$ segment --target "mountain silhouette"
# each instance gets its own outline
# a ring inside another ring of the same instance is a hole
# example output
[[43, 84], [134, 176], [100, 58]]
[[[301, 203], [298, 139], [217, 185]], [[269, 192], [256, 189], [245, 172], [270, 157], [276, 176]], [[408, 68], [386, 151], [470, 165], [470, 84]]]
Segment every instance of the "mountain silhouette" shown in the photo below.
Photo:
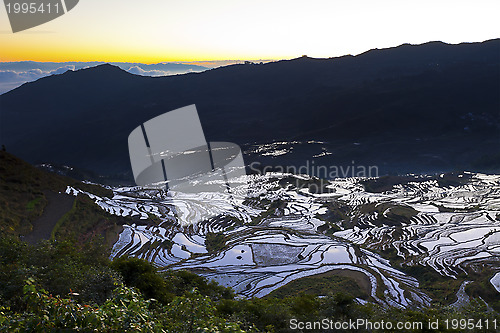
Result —
[[[402, 45], [394, 48], [371, 50], [359, 55], [320, 59], [306, 57], [263, 64], [246, 64], [232, 65], [202, 72], [164, 77], [147, 77], [132, 75], [112, 65], [104, 65], [48, 77], [24, 85], [0, 96], [0, 141], [9, 151], [32, 163], [52, 163], [69, 165], [106, 175], [123, 173], [131, 175], [127, 141], [129, 133], [140, 124], [162, 113], [191, 104], [196, 104], [207, 140], [235, 142], [244, 148], [256, 143], [314, 140], [324, 142], [331, 155], [316, 161], [326, 165], [355, 163], [380, 166], [382, 172], [423, 172], [462, 169], [478, 171], [500, 171], [500, 39], [482, 42], [453, 45], [435, 42], [418, 45]], [[302, 164], [311, 157], [305, 146], [291, 154], [276, 159], [248, 154], [245, 162], [257, 160], [270, 164]]]

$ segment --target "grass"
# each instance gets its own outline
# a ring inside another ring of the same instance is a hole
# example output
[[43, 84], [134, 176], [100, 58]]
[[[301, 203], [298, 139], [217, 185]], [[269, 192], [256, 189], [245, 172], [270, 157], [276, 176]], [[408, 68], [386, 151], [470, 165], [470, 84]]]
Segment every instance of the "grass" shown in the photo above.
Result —
[[419, 283], [419, 289], [429, 295], [435, 303], [440, 306], [448, 305], [456, 301], [456, 294], [465, 278], [465, 276], [461, 275], [456, 279], [450, 277], [442, 276], [432, 268], [428, 266], [416, 265], [412, 266], [406, 265], [401, 257], [397, 256], [397, 252], [393, 247], [380, 251], [376, 251], [382, 256], [390, 261], [392, 266], [408, 275], [415, 277]]
[[328, 235], [332, 235], [334, 232], [342, 230], [339, 225], [343, 225], [347, 226], [350, 220], [349, 213], [350, 215], [350, 207], [337, 201], [330, 201], [323, 204], [323, 207], [327, 208], [327, 213], [320, 215], [317, 213], [315, 217], [321, 220], [326, 222], [325, 225], [319, 227], [317, 231], [324, 232]]
[[469, 278], [474, 281], [467, 285], [465, 289], [467, 294], [473, 297], [480, 297], [486, 302], [494, 309], [500, 313], [500, 298], [497, 290], [493, 286], [490, 281], [495, 273], [485, 263], [485, 265], [471, 269], [468, 272]]
[[467, 274], [461, 272], [456, 279], [441, 275], [432, 268], [428, 266], [423, 266], [419, 264], [410, 266], [405, 263], [401, 257], [397, 256], [397, 252], [393, 247], [382, 250], [371, 249], [390, 261], [392, 266], [406, 274], [415, 277], [419, 283], [419, 289], [431, 297], [435, 306], [440, 307], [446, 306], [454, 303], [457, 299], [456, 295], [462, 283], [466, 280], [473, 281], [466, 288], [466, 293], [470, 296], [476, 298], [480, 297], [490, 305], [495, 311], [500, 311], [500, 300], [498, 297], [498, 293], [494, 288], [489, 281], [494, 273], [487, 264], [467, 269]]
[[[374, 224], [379, 225], [385, 224], [391, 226], [399, 226], [403, 223], [407, 223], [415, 216], [419, 213], [414, 209], [412, 207], [399, 205], [392, 203], [383, 203], [379, 204], [373, 203], [368, 204], [364, 204], [359, 207], [359, 214], [363, 215], [372, 214], [378, 212], [377, 219], [373, 221]], [[384, 212], [386, 212], [386, 216], [384, 216]]]
[[206, 248], [209, 253], [216, 252], [217, 252], [225, 248], [226, 244], [227, 237], [221, 232], [218, 233], [208, 232], [206, 236], [206, 238], [205, 242]]
[[47, 191], [60, 192], [64, 192], [68, 185], [101, 196], [112, 197], [112, 191], [97, 185], [85, 184], [70, 178], [46, 172], [38, 169], [16, 157], [4, 151], [0, 151], [0, 233], [4, 233], [16, 235], [26, 235], [32, 231], [32, 222], [36, 220], [42, 213], [48, 202], [43, 193]]
[[284, 298], [290, 296], [301, 294], [315, 295], [333, 295], [339, 292], [346, 294], [354, 298], [368, 299], [370, 294], [370, 284], [365, 275], [359, 272], [347, 270], [335, 270], [329, 272], [302, 278], [293, 281], [271, 292], [266, 298]]
[[122, 225], [126, 223], [131, 224], [135, 222], [130, 218], [112, 215], [103, 210], [92, 200], [88, 196], [83, 194], [79, 194], [74, 202], [72, 209], [61, 218], [57, 223], [52, 232], [51, 239], [62, 239], [71, 238], [81, 243], [88, 241], [96, 237], [103, 237], [107, 246], [111, 247], [116, 240], [119, 234], [122, 230]]
[[39, 204], [40, 206], [43, 197], [38, 197], [28, 202], [26, 206], [26, 210], [29, 211], [33, 211]]
[[445, 207], [445, 206], [434, 203], [433, 204], [434, 206], [438, 208], [439, 212], [454, 212], [461, 213], [476, 212], [482, 209], [480, 207], [479, 205], [475, 205], [470, 207], [463, 208], [453, 207]]
[[155, 224], [156, 225], [162, 224], [161, 223], [162, 221], [159, 217], [154, 214], [150, 213], [146, 213], [148, 217], [148, 221], [149, 220]]
[[261, 212], [258, 216], [254, 217], [250, 223], [249, 224], [254, 226], [258, 225], [264, 220], [269, 217], [273, 217], [276, 211], [276, 209], [282, 209], [286, 207], [287, 203], [280, 199], [278, 199], [271, 202], [267, 200], [265, 200], [266, 205], [268, 203], [269, 205], [265, 211]]

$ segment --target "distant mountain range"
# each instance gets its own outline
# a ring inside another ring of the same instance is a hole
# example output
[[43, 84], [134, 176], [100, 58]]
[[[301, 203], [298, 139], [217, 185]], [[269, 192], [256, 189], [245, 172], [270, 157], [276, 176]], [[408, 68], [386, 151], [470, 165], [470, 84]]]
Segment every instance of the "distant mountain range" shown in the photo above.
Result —
[[[102, 175], [131, 174], [127, 143], [128, 134], [141, 123], [165, 112], [196, 103], [207, 141], [233, 141], [245, 149], [253, 145], [279, 141], [320, 141], [329, 155], [315, 158], [316, 164], [337, 165], [354, 163], [380, 166], [381, 172], [427, 172], [463, 169], [478, 171], [500, 171], [500, 38], [484, 42], [454, 45], [432, 42], [420, 45], [402, 45], [394, 48], [368, 51], [360, 55], [325, 59], [302, 58], [263, 64], [233, 65], [198, 73], [156, 78], [133, 75], [111, 65], [103, 65], [44, 78], [20, 87], [0, 96], [0, 142], [11, 152], [32, 163], [47, 163], [63, 164], [89, 170]], [[264, 157], [254, 153], [245, 155], [247, 163], [257, 160], [267, 164], [303, 164], [314, 155], [304, 146], [292, 153], [277, 157]]]
[[[73, 71], [98, 66], [106, 63], [104, 62], [47, 62], [25, 61], [17, 62], [0, 62], [0, 95], [18, 87], [25, 83], [34, 81], [47, 76], [61, 74], [69, 70]], [[205, 70], [228, 65], [244, 63], [247, 60], [214, 60], [212, 61], [178, 62], [166, 62], [151, 64], [138, 63], [116, 62], [109, 63], [130, 73], [145, 76], [163, 76], [183, 74], [193, 72], [201, 72]], [[271, 60], [251, 60], [254, 62], [268, 62]]]
[[[0, 94], [7, 92], [28, 82], [31, 82], [46, 76], [61, 74], [69, 70], [78, 70], [105, 64], [104, 62], [47, 62], [21, 61], [19, 62], [0, 62]], [[215, 61], [211, 67], [205, 67], [211, 63], [182, 63], [172, 62], [152, 64], [116, 62], [112, 64], [130, 73], [145, 76], [162, 76], [182, 74], [190, 72], [200, 72], [215, 67], [225, 65], [223, 60], [220, 65]]]

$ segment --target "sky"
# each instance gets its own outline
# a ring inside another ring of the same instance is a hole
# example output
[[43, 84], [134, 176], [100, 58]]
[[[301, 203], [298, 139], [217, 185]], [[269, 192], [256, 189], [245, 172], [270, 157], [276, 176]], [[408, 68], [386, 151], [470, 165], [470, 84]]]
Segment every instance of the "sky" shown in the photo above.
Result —
[[138, 62], [147, 64], [172, 61], [198, 61], [232, 59], [289, 59], [305, 55], [322, 58], [361, 53], [370, 49], [392, 47], [405, 43], [418, 44], [430, 41], [442, 41], [448, 43], [477, 42], [500, 37], [499, 22], [500, 0], [416, 0], [310, 0], [306, 1], [282, 0], [254, 0], [250, 1], [230, 0], [184, 0], [180, 1], [158, 0], [80, 0], [77, 6], [66, 14], [50, 22], [22, 32], [12, 33], [5, 7], [0, 7], [0, 62], [29, 60], [62, 62], [72, 61]]

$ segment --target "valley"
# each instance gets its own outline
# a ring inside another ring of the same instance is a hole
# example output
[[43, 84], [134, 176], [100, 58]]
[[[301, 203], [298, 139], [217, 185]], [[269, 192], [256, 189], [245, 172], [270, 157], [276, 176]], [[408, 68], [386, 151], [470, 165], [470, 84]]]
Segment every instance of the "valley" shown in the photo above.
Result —
[[[229, 194], [209, 193], [187, 194], [137, 187], [112, 188], [114, 197], [108, 198], [87, 193], [101, 208], [111, 214], [133, 218], [138, 222], [125, 226], [112, 250], [112, 256], [132, 256], [148, 260], [161, 269], [186, 269], [233, 288], [240, 297], [262, 297], [294, 280], [327, 272], [342, 271], [362, 273], [370, 284], [369, 296], [357, 302], [371, 302], [405, 308], [427, 306], [437, 300], [426, 284], [422, 285], [419, 269], [431, 270], [457, 293], [461, 281], [488, 280], [489, 291], [497, 292], [500, 250], [500, 176], [463, 172], [432, 177], [410, 176], [413, 180], [394, 185], [391, 190], [378, 193], [366, 191], [364, 184], [371, 179], [359, 178], [340, 178], [328, 181], [322, 180], [322, 193], [310, 192], [305, 184], [317, 183], [318, 179], [303, 175], [275, 173], [239, 177], [239, 185]], [[83, 192], [68, 186], [66, 193], [76, 195]], [[198, 217], [205, 216], [208, 211], [213, 218], [197, 221]], [[219, 236], [217, 245], [209, 244], [215, 236]]]

